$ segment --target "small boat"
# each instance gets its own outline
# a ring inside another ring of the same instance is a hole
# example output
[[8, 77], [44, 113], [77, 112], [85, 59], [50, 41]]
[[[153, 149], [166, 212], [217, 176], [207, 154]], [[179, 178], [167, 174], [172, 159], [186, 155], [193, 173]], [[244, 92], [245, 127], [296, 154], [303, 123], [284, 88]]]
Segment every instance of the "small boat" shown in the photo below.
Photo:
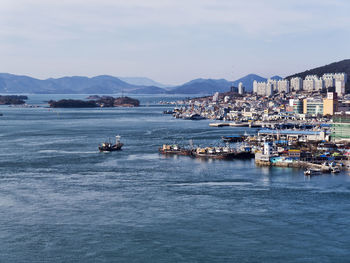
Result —
[[192, 115], [184, 117], [185, 120], [200, 120], [207, 119], [199, 114], [192, 114]]
[[164, 144], [162, 148], [159, 148], [159, 153], [166, 155], [183, 155], [188, 156], [192, 155], [192, 150], [184, 148], [176, 144], [172, 145], [170, 145]]
[[322, 173], [320, 169], [314, 169], [308, 168], [310, 169], [306, 169], [304, 172], [304, 175], [307, 176], [321, 175]]
[[331, 173], [340, 173], [340, 171], [339, 167], [335, 166], [333, 167], [331, 167]]
[[193, 155], [198, 158], [221, 159], [232, 159], [235, 157], [236, 153], [231, 149], [227, 147], [207, 147], [205, 148], [198, 148], [193, 151]]
[[100, 145], [99, 144], [99, 148], [98, 146], [100, 152], [105, 152], [120, 151], [122, 147], [124, 144], [120, 142], [120, 135], [116, 136], [116, 142], [117, 143], [113, 144], [109, 142], [105, 142]]

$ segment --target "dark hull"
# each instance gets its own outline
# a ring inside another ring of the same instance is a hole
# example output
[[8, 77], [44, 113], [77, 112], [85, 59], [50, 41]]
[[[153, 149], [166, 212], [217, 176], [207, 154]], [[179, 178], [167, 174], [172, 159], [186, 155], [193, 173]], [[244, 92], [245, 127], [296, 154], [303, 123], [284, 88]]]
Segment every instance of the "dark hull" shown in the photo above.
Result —
[[236, 153], [215, 153], [211, 154], [207, 153], [199, 154], [201, 153], [194, 153], [194, 155], [196, 158], [200, 158], [215, 159], [234, 159], [236, 155]]
[[121, 142], [120, 144], [109, 146], [100, 146], [98, 147], [100, 152], [107, 152], [118, 151], [122, 150], [122, 148], [123, 144]]
[[246, 138], [242, 136], [238, 137], [223, 136], [222, 139], [224, 142], [243, 142], [245, 139]]
[[255, 155], [253, 153], [247, 152], [238, 152], [220, 153], [212, 153], [214, 154], [204, 153], [202, 154], [194, 152], [193, 155], [197, 158], [201, 158], [220, 159], [224, 159], [228, 160], [233, 159], [249, 159], [254, 158]]
[[164, 150], [160, 148], [159, 150], [159, 154], [160, 153], [164, 155], [177, 155], [190, 156], [192, 155], [192, 151], [190, 150], [180, 149], [182, 150]]
[[238, 159], [250, 159], [256, 157], [254, 156], [256, 155], [251, 152], [237, 152], [235, 158]]

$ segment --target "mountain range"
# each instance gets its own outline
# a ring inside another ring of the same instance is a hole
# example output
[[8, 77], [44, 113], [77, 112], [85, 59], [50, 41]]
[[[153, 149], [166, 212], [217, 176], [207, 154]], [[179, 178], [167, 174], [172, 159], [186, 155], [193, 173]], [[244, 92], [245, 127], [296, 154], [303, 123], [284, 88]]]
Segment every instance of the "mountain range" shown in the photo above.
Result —
[[[215, 92], [225, 92], [229, 91], [231, 86], [237, 87], [241, 81], [248, 92], [252, 91], [254, 80], [259, 81], [265, 81], [268, 79], [255, 74], [250, 74], [234, 81], [230, 81], [223, 79], [195, 79], [181, 85], [175, 86], [168, 86], [144, 77], [138, 77], [120, 78], [106, 75], [102, 75], [94, 77], [75, 76], [58, 78], [51, 78], [42, 80], [26, 76], [15, 75], [6, 73], [0, 73], [0, 93], [5, 93], [19, 94], [24, 93], [28, 94], [32, 93], [53, 94], [112, 94], [120, 93], [139, 94], [212, 94]], [[297, 76], [304, 78], [306, 75], [315, 74], [320, 76], [325, 73], [344, 72], [350, 75], [350, 59], [347, 59], [321, 67], [315, 68], [286, 77], [289, 78]], [[279, 76], [273, 76], [272, 79], [283, 79]]]
[[252, 91], [253, 80], [264, 81], [267, 79], [254, 74], [250, 74], [233, 82], [223, 79], [195, 79], [181, 85], [170, 87], [147, 78], [119, 78], [106, 75], [102, 75], [90, 78], [81, 76], [76, 76], [57, 78], [51, 78], [42, 80], [26, 76], [15, 75], [6, 73], [0, 73], [0, 93], [8, 93], [19, 94], [24, 93], [28, 94], [32, 93], [43, 94], [111, 94], [119, 93], [142, 94], [212, 94], [215, 92], [225, 92], [229, 91], [231, 86], [237, 86], [241, 81], [248, 91]]
[[157, 82], [149, 78], [145, 77], [117, 77], [121, 80], [125, 82], [133, 85], [144, 86], [152, 86], [162, 88], [168, 88], [172, 86], [170, 85], [168, 85]]

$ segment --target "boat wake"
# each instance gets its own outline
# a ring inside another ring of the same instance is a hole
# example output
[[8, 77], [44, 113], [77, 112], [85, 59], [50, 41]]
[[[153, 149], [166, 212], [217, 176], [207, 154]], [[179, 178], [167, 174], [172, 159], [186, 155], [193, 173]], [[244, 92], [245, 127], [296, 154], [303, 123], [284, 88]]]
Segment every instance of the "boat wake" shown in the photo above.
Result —
[[227, 181], [221, 182], [223, 181], [217, 182], [214, 181], [210, 182], [201, 182], [185, 183], [181, 183], [173, 184], [171, 185], [180, 186], [239, 186], [252, 185], [252, 183], [248, 182], [237, 182]]
[[97, 151], [71, 151], [55, 150], [41, 150], [37, 152], [42, 153], [50, 153], [67, 154], [95, 154], [99, 152]]
[[156, 160], [160, 158], [159, 154], [158, 153], [154, 154], [153, 153], [151, 154], [133, 154], [128, 156], [127, 160]]

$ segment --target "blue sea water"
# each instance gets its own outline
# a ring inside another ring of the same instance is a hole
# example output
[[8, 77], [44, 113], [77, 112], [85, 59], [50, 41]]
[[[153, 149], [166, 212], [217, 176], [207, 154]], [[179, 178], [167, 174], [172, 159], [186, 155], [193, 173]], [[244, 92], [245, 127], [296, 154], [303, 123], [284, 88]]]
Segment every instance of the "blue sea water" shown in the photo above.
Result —
[[[188, 121], [176, 119], [161, 112], [170, 107], [156, 105], [159, 100], [172, 100], [177, 97], [161, 97], [139, 96], [142, 106], [138, 108], [80, 109], [21, 108], [1, 106], [0, 111], [3, 115], [0, 120], [0, 262], [350, 262], [350, 176], [346, 173], [305, 178], [301, 170], [284, 168], [257, 168], [252, 161], [203, 161], [186, 157], [166, 157], [158, 154], [158, 147], [165, 143], [179, 142], [187, 143], [191, 138], [196, 145], [218, 144], [222, 135], [232, 135], [255, 131], [242, 128], [209, 128], [209, 121]], [[125, 145], [123, 151], [106, 154], [100, 153], [96, 150], [99, 143], [120, 134]], [[50, 98], [83, 98], [83, 95], [29, 95], [29, 103], [44, 105]]]

